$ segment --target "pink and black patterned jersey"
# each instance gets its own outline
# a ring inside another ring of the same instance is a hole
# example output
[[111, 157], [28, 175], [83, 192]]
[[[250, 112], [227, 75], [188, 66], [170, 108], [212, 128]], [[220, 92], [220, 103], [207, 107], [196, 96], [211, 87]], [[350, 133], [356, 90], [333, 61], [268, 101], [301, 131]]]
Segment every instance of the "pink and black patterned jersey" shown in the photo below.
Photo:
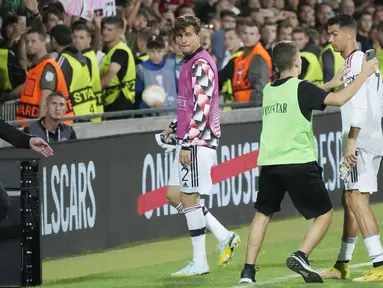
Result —
[[213, 60], [208, 52], [204, 50], [198, 50], [193, 56], [186, 60], [181, 69], [178, 86], [178, 106], [177, 119], [170, 125], [174, 129], [177, 125], [177, 133], [178, 143], [185, 147], [192, 145], [205, 146], [215, 148], [218, 146], [218, 140], [221, 134], [219, 108], [218, 74], [217, 69]]

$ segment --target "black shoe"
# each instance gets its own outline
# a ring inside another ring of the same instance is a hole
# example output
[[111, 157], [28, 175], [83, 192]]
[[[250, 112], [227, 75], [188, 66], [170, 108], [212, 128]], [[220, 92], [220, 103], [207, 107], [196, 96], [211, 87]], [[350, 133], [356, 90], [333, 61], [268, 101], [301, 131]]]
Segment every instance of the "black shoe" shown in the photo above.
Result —
[[323, 283], [323, 280], [319, 273], [313, 270], [305, 259], [304, 259], [296, 253], [294, 253], [286, 259], [286, 266], [291, 270], [301, 275], [307, 284], [308, 283]]
[[254, 283], [256, 282], [255, 277], [255, 273], [256, 275], [255, 269], [243, 269], [241, 273], [241, 278], [239, 282], [240, 283]]

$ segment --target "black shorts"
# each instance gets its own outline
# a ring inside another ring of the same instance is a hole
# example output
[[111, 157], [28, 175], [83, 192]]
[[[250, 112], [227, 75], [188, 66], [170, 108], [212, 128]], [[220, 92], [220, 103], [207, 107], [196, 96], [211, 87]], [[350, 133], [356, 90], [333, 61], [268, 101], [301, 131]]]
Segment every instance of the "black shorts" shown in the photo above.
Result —
[[273, 165], [269, 166], [262, 166], [259, 181], [259, 190], [256, 203], [254, 205], [256, 210], [266, 215], [270, 215], [281, 210], [281, 203], [284, 197], [286, 191], [287, 191], [296, 209], [307, 219], [315, 218], [326, 213], [332, 209], [332, 204], [322, 178], [322, 169], [315, 161], [303, 164]]

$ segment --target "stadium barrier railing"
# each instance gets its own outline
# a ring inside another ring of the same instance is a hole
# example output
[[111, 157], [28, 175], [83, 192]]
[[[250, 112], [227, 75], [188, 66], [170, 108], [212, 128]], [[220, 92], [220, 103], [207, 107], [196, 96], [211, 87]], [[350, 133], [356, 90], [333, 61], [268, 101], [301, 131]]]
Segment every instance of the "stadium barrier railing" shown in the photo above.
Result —
[[[153, 109], [130, 110], [126, 110], [87, 115], [64, 117], [63, 120], [88, 121], [94, 118], [102, 118], [104, 121], [107, 120], [119, 118], [120, 119], [126, 119], [146, 117], [156, 117], [161, 116], [176, 115], [176, 108], [168, 109], [170, 108], [151, 108]], [[15, 117], [16, 109], [18, 101], [9, 101], [9, 104], [7, 101], [2, 107], [1, 113], [10, 111], [10, 115], [3, 114], [2, 119], [6, 120], [15, 125], [21, 125], [30, 124], [36, 120], [31, 120], [15, 121]], [[234, 110], [239, 109], [253, 108], [256, 107], [253, 103], [228, 103], [226, 104], [220, 104], [220, 109], [222, 110], [227, 107], [229, 107]]]

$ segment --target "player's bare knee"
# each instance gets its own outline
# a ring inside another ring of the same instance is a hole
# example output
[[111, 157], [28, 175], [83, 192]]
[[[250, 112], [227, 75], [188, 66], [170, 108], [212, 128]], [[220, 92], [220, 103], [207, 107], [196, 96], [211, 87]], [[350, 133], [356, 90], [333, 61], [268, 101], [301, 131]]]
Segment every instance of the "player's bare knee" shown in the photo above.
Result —
[[184, 208], [187, 208], [199, 203], [200, 201], [200, 196], [198, 192], [192, 193], [187, 193], [181, 192], [181, 202]]
[[360, 210], [365, 211], [366, 208], [369, 207], [369, 193], [362, 193], [358, 190], [350, 190], [348, 191], [347, 191], [350, 197], [350, 207], [353, 212], [356, 213]]
[[181, 201], [181, 194], [179, 186], [168, 186], [166, 195], [166, 199], [168, 204], [174, 207], [178, 206]]
[[315, 218], [316, 219], [321, 219], [319, 220], [325, 221], [329, 223], [331, 223], [333, 215], [333, 209], [330, 209], [330, 210], [323, 214]]

